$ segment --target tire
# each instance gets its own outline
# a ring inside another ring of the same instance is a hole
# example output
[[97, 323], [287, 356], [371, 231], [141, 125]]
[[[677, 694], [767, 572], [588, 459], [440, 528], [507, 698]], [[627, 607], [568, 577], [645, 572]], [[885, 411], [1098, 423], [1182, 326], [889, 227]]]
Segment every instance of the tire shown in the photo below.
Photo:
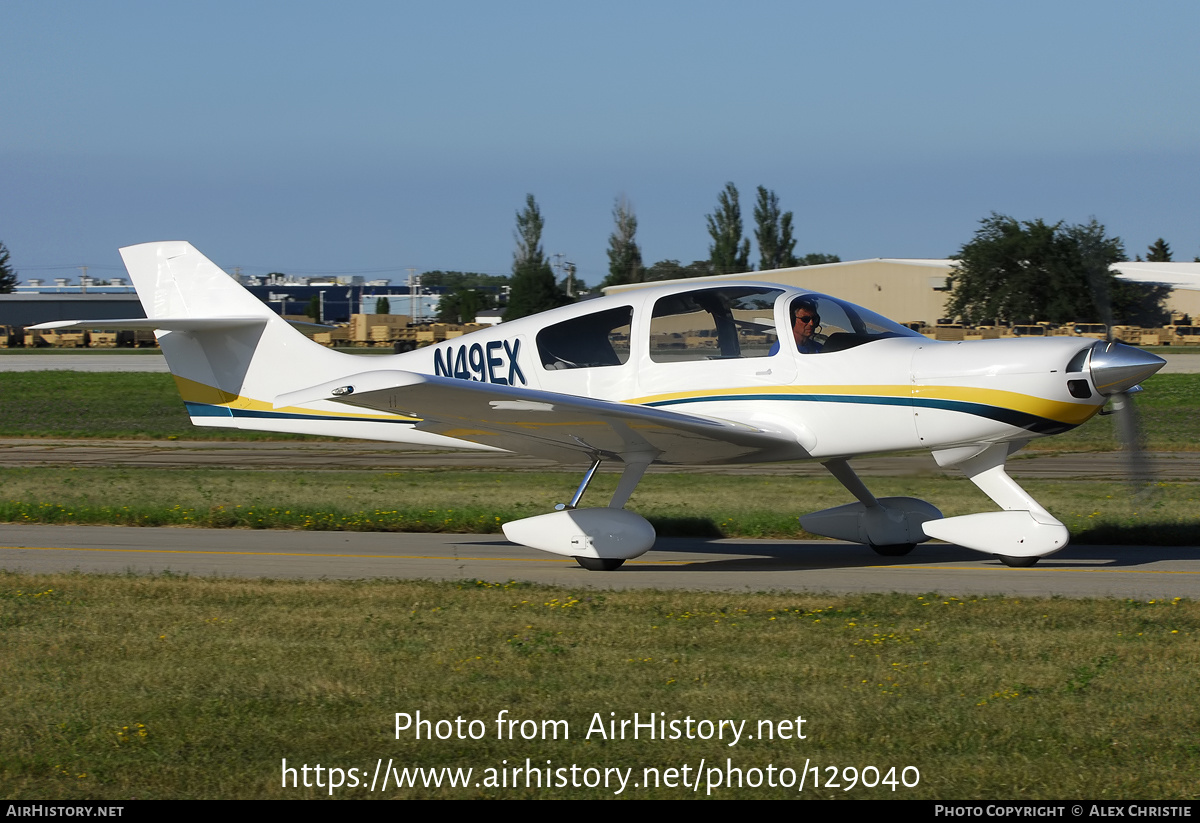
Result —
[[572, 558], [577, 561], [580, 566], [589, 571], [613, 571], [617, 569], [625, 562], [624, 559], [610, 558], [596, 558], [576, 556]]
[[1035, 556], [1029, 557], [1019, 557], [1000, 555], [995, 555], [999, 560], [1007, 566], [1015, 568], [1026, 568], [1031, 567], [1039, 561], [1040, 557]]
[[874, 545], [870, 545], [871, 549], [880, 556], [889, 557], [899, 557], [908, 555], [914, 549], [916, 544], [897, 544], [880, 546]]

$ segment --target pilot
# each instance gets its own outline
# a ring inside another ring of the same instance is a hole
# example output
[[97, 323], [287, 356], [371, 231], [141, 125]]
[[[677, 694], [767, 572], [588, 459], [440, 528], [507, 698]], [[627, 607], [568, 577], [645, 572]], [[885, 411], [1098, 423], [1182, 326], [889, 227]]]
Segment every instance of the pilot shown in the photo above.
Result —
[[821, 323], [815, 302], [810, 298], [801, 297], [794, 301], [790, 308], [793, 334], [799, 354], [818, 353], [822, 351], [821, 344], [813, 337]]

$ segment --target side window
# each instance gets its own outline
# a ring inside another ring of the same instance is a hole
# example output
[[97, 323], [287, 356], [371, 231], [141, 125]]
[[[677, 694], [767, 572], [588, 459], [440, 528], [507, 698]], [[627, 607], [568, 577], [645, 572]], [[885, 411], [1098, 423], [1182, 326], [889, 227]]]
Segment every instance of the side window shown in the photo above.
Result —
[[540, 361], [546, 370], [587, 368], [624, 365], [628, 360], [630, 349], [630, 328], [632, 317], [632, 307], [624, 306], [579, 317], [546, 327], [538, 333], [536, 340]]
[[775, 301], [783, 291], [760, 287], [730, 287], [718, 289], [708, 289], [672, 295], [659, 299], [654, 306], [650, 331], [650, 356], [653, 361], [664, 363], [703, 360], [747, 358], [768, 356], [777, 342], [774, 314]]

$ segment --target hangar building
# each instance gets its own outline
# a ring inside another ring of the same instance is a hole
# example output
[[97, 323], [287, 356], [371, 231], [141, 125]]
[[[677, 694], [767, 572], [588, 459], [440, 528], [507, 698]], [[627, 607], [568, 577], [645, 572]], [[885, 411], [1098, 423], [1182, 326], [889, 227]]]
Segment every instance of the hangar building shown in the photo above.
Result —
[[[949, 294], [947, 282], [956, 261], [945, 259], [902, 259], [878, 258], [765, 271], [692, 278], [688, 282], [747, 280], [776, 282], [838, 297], [863, 306], [898, 322], [921, 322], [931, 325], [946, 317], [945, 307]], [[1200, 316], [1200, 263], [1164, 263], [1124, 262], [1112, 266], [1121, 279], [1172, 286], [1172, 291], [1166, 302], [1168, 310], [1182, 312], [1193, 318]], [[629, 289], [660, 285], [668, 280], [649, 283], [614, 286], [605, 290], [608, 295]]]

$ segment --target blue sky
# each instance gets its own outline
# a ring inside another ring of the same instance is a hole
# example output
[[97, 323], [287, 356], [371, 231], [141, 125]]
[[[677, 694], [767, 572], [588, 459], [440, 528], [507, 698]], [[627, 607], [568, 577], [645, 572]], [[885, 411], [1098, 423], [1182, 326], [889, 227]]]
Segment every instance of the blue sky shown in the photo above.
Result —
[[838, 2], [505, 2], [38, 2], [0, 0], [0, 235], [22, 277], [77, 276], [80, 264], [117, 277], [121, 245], [160, 239], [188, 239], [220, 265], [252, 272], [366, 272], [399, 280], [408, 266], [505, 273], [511, 266], [516, 211], [533, 192], [545, 218], [544, 250], [566, 254], [592, 284], [604, 278], [613, 201], [623, 194], [635, 205], [644, 260], [706, 258], [705, 220], [726, 180], [740, 188], [748, 234], [755, 186], [772, 188], [796, 218], [798, 250], [861, 257], [946, 257], [963, 244], [989, 212], [1073, 222], [1095, 216], [1135, 254], [1162, 235], [1182, 260], [1200, 254], [1200, 74], [1195, 47], [1200, 5], [1193, 2]]

